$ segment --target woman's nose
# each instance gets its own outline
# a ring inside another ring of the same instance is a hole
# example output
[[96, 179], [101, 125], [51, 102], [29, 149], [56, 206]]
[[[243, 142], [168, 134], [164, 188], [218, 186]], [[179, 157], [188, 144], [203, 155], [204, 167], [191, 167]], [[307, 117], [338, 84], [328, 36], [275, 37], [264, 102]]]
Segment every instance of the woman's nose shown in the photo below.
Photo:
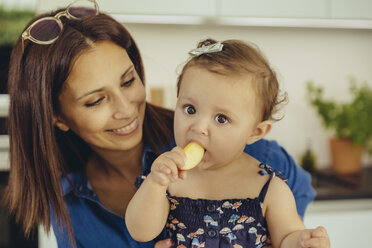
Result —
[[134, 106], [131, 103], [129, 99], [122, 95], [115, 97], [114, 106], [114, 118], [117, 119], [123, 119], [132, 117], [133, 115]]

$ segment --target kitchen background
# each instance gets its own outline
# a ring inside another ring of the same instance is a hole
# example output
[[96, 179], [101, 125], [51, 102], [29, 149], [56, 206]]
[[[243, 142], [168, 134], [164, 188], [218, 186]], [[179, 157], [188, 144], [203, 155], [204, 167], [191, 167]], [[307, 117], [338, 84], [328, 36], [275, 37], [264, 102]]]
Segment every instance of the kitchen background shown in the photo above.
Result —
[[[319, 170], [327, 170], [331, 163], [329, 140], [333, 133], [326, 130], [315, 110], [306, 100], [306, 82], [312, 80], [315, 84], [324, 86], [325, 96], [340, 101], [350, 100], [349, 87], [350, 78], [354, 78], [358, 83], [365, 82], [372, 87], [372, 2], [367, 0], [207, 0], [200, 1], [162, 0], [155, 1], [145, 0], [129, 1], [125, 0], [97, 0], [101, 11], [112, 14], [117, 20], [124, 23], [134, 37], [141, 51], [145, 66], [147, 90], [149, 99], [168, 108], [174, 108], [176, 100], [176, 79], [184, 61], [188, 58], [187, 52], [196, 46], [199, 40], [209, 37], [219, 40], [232, 39], [240, 39], [252, 42], [259, 46], [277, 72], [283, 90], [288, 92], [289, 102], [284, 108], [284, 119], [276, 123], [268, 138], [277, 140], [299, 163], [301, 156], [309, 146], [316, 157], [316, 165]], [[342, 197], [332, 200], [325, 198], [317, 200], [311, 205], [305, 218], [305, 223], [310, 227], [321, 225], [327, 226], [333, 247], [372, 247], [369, 237], [372, 233], [369, 227], [372, 222], [372, 194], [368, 192], [362, 196]], [[61, 0], [0, 0], [0, 5], [5, 9], [29, 9], [38, 13], [66, 6], [71, 1]], [[0, 157], [1, 163], [0, 168], [7, 170], [6, 136], [1, 136], [0, 145], [4, 151]], [[39, 247], [54, 247], [53, 239], [46, 239], [43, 232], [39, 232]], [[362, 166], [368, 170], [372, 165], [372, 157], [364, 153]], [[0, 109], [6, 110], [7, 97], [0, 98]]]

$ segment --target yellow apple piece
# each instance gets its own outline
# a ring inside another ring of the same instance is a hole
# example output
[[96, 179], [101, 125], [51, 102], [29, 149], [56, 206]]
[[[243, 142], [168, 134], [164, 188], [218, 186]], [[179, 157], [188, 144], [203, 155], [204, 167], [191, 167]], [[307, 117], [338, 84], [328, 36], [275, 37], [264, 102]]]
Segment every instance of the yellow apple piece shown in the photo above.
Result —
[[195, 142], [192, 142], [187, 145], [183, 149], [186, 155], [186, 159], [185, 166], [181, 169], [185, 170], [189, 170], [193, 168], [198, 164], [199, 164], [204, 154], [204, 149], [202, 146]]

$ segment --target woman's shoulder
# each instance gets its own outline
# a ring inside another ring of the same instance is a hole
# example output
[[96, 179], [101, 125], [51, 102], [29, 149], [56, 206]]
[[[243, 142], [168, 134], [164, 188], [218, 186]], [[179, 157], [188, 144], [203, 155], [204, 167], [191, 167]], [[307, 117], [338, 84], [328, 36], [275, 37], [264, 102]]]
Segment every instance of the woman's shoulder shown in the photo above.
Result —
[[283, 148], [275, 141], [274, 140], [260, 139], [254, 143], [246, 146], [244, 150], [246, 153], [252, 156], [258, 160], [262, 162], [267, 163], [267, 162], [262, 160], [266, 160], [275, 153], [280, 154], [283, 152]]
[[270, 166], [275, 169], [282, 172], [288, 170], [291, 165], [296, 165], [293, 159], [283, 147], [279, 145], [276, 141], [264, 139], [262, 139], [250, 145], [245, 146], [244, 152], [245, 152], [255, 158], [259, 161]]

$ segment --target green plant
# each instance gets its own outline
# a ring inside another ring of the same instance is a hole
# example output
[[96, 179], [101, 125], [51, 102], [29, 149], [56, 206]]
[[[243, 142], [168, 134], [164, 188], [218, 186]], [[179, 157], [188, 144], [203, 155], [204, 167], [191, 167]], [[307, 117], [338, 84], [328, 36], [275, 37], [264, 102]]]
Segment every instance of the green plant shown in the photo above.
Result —
[[31, 11], [23, 10], [6, 10], [0, 6], [0, 45], [13, 45], [16, 41], [19, 36], [26, 25], [35, 15], [35, 13]]
[[301, 167], [307, 171], [312, 174], [316, 172], [317, 168], [316, 167], [316, 158], [309, 146], [305, 152], [301, 155], [300, 162]]
[[326, 128], [332, 130], [337, 138], [351, 140], [354, 145], [359, 146], [365, 146], [369, 154], [372, 154], [372, 88], [365, 82], [358, 86], [355, 79], [351, 77], [350, 82], [350, 92], [352, 96], [350, 102], [342, 103], [338, 103], [332, 100], [324, 99], [323, 92], [323, 87], [314, 85], [312, 81], [307, 81], [307, 97], [310, 104], [316, 109], [322, 120]]

